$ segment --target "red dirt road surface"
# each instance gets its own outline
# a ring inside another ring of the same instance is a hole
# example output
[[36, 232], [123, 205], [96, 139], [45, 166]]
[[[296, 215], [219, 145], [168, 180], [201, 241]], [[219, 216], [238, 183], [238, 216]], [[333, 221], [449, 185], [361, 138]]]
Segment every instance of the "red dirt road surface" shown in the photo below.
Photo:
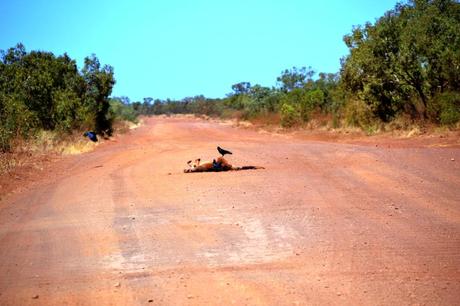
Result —
[[[460, 299], [460, 148], [408, 146], [395, 148], [381, 143], [363, 145], [316, 141], [234, 128], [200, 120], [180, 118], [149, 118], [142, 127], [99, 146], [95, 151], [63, 159], [45, 171], [39, 183], [3, 198], [0, 203], [0, 305], [327, 305], [459, 305]], [[266, 169], [212, 173], [182, 173], [187, 161], [199, 157], [205, 159], [217, 157], [217, 144], [234, 152], [227, 159], [235, 165], [258, 165]]]

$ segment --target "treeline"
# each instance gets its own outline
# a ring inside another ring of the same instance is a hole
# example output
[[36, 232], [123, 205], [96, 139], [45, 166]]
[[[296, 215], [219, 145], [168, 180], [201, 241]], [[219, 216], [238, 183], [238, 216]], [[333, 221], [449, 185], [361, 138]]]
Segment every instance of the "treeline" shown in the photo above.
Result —
[[130, 120], [132, 118], [136, 118], [140, 115], [180, 114], [198, 114], [214, 116], [221, 116], [224, 109], [222, 106], [223, 99], [210, 99], [201, 95], [193, 97], [188, 97], [180, 100], [164, 99], [166, 100], [155, 99], [148, 97], [143, 99], [143, 102], [133, 102], [126, 96], [112, 98], [111, 103], [117, 111], [118, 115], [126, 120]]
[[225, 98], [211, 99], [203, 96], [187, 97], [178, 101], [147, 98], [140, 102], [131, 102], [127, 97], [109, 98], [115, 83], [113, 68], [107, 65], [102, 66], [95, 55], [85, 58], [83, 69], [78, 70], [76, 62], [67, 55], [55, 56], [52, 52], [36, 51], [27, 52], [21, 44], [0, 53], [0, 151], [10, 150], [13, 140], [27, 137], [38, 130], [51, 130], [64, 133], [84, 129], [93, 130], [100, 134], [111, 135], [114, 117], [134, 121], [138, 115], [189, 113], [226, 117], [239, 117], [245, 119], [260, 117], [278, 118], [281, 125], [288, 127], [305, 124], [314, 119], [325, 119], [334, 127], [345, 125], [371, 129], [400, 118], [412, 122], [416, 121], [455, 126], [460, 120], [460, 2], [453, 0], [413, 0], [396, 6], [374, 22], [354, 27], [351, 33], [344, 36], [344, 41], [349, 49], [349, 54], [341, 60], [341, 70], [336, 73], [317, 73], [310, 67], [285, 69], [280, 75], [274, 88], [242, 82], [232, 85], [232, 91]]
[[168, 99], [164, 100], [148, 98], [144, 98], [144, 102], [131, 102], [127, 97], [115, 98], [118, 103], [131, 106], [133, 115], [184, 114], [195, 114], [224, 117], [232, 117], [237, 116], [243, 119], [249, 119], [259, 116], [265, 116], [272, 113], [281, 113], [281, 125], [290, 126], [303, 122], [307, 122], [315, 113], [335, 113], [340, 107], [344, 100], [339, 87], [339, 78], [337, 74], [319, 73], [319, 77], [314, 81], [314, 72], [311, 67], [307, 68], [294, 68], [283, 71], [278, 80], [280, 86], [271, 88], [258, 85], [251, 86], [249, 82], [236, 83], [232, 86], [233, 92], [228, 94], [226, 98], [211, 99], [201, 95], [175, 100]]
[[75, 61], [66, 54], [57, 57], [52, 52], [36, 51], [27, 52], [22, 43], [5, 51], [1, 51], [0, 68], [0, 151], [10, 150], [13, 140], [28, 137], [38, 130], [52, 130], [60, 132], [70, 132], [76, 129], [91, 129], [100, 134], [111, 134], [113, 117], [110, 116], [109, 96], [115, 83], [113, 68], [107, 65], [102, 66], [95, 55], [85, 58], [83, 68], [79, 72]]
[[268, 87], [242, 82], [232, 86], [233, 92], [222, 99], [209, 99], [202, 96], [188, 97], [178, 101], [145, 99], [141, 102], [132, 103], [137, 112], [146, 114], [190, 113], [223, 116], [236, 113], [244, 118], [278, 114], [282, 126], [292, 126], [302, 124], [320, 116], [329, 118], [334, 126], [345, 125], [366, 128], [395, 120], [402, 117], [406, 120], [447, 125], [455, 125], [460, 119], [460, 3], [452, 0], [417, 0], [402, 4], [398, 4], [375, 22], [355, 27], [350, 34], [344, 36], [344, 41], [349, 49], [349, 55], [341, 59], [341, 69], [337, 74], [323, 73], [316, 74], [312, 68], [294, 68], [283, 71], [277, 79], [277, 87]]

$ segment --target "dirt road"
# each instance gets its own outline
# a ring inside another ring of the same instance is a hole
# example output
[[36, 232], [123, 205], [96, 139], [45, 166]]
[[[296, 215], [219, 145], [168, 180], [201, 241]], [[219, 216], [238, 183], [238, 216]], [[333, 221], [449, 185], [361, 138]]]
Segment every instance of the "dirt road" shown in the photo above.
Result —
[[[98, 147], [95, 151], [61, 161], [45, 173], [39, 184], [4, 198], [0, 204], [0, 305], [143, 305], [260, 305], [406, 305], [410, 304], [453, 305], [460, 302], [460, 148], [393, 148], [383, 144], [361, 145], [313, 141], [240, 129], [192, 119], [148, 119], [145, 126]], [[184, 174], [185, 162], [196, 157], [213, 158], [218, 144], [235, 152], [229, 159], [234, 165], [259, 165], [267, 169], [232, 172]]]

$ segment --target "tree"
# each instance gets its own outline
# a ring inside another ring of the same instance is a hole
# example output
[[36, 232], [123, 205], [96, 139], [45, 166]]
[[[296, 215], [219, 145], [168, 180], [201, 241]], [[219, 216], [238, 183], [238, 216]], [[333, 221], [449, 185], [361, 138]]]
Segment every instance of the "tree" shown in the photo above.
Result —
[[85, 65], [81, 72], [77, 69], [76, 62], [67, 55], [55, 56], [52, 52], [38, 51], [27, 52], [23, 44], [17, 44], [16, 46], [5, 51], [0, 51], [0, 150], [6, 150], [10, 148], [12, 140], [16, 137], [26, 137], [32, 132], [39, 129], [64, 131], [69, 132], [77, 128], [94, 129], [98, 132], [111, 132], [111, 122], [108, 117], [109, 107], [108, 99], [115, 81], [113, 75], [113, 69], [109, 66], [101, 67], [98, 59], [94, 55], [85, 59]]
[[387, 12], [374, 24], [367, 23], [365, 26], [355, 27], [351, 34], [345, 36], [344, 40], [350, 51], [349, 55], [342, 60], [341, 77], [346, 90], [366, 102], [380, 119], [387, 121], [403, 110], [415, 117], [427, 118], [427, 111], [436, 96], [447, 91], [460, 91], [460, 29], [460, 5], [457, 1], [449, 0], [415, 0], [405, 4], [397, 4], [395, 8]]
[[97, 133], [103, 133], [111, 135], [112, 131], [111, 123], [106, 116], [110, 106], [108, 97], [110, 96], [113, 87], [115, 83], [113, 67], [106, 65], [102, 68], [98, 59], [94, 54], [85, 58], [82, 73], [86, 83], [85, 101], [86, 107], [90, 110], [90, 114], [94, 117], [94, 128]]
[[277, 80], [280, 84], [281, 90], [285, 92], [289, 92], [296, 88], [300, 88], [304, 86], [308, 81], [311, 81], [315, 73], [311, 67], [303, 67], [299, 69], [294, 67], [289, 70], [287, 69], [282, 72], [281, 76], [278, 77]]
[[242, 82], [232, 85], [232, 89], [235, 93], [235, 95], [245, 94], [249, 93], [251, 86], [252, 85], [248, 82]]
[[143, 101], [145, 104], [149, 104], [150, 105], [154, 99], [150, 97], [145, 97], [144, 96]]

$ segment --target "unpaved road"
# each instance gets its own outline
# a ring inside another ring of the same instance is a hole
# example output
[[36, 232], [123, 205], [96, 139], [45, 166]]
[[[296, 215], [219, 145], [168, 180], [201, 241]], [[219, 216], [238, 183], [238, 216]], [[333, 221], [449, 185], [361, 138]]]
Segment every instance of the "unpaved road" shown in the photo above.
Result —
[[[4, 198], [0, 204], [0, 305], [144, 305], [230, 305], [329, 305], [454, 305], [460, 303], [460, 148], [389, 147], [378, 143], [364, 146], [304, 140], [283, 136], [238, 129], [199, 120], [152, 118], [143, 127], [100, 146], [93, 152], [65, 159], [47, 173], [39, 184]], [[218, 144], [235, 152], [229, 159], [235, 165], [260, 165], [267, 169], [234, 172], [182, 174], [186, 161], [195, 157], [213, 158]]]

